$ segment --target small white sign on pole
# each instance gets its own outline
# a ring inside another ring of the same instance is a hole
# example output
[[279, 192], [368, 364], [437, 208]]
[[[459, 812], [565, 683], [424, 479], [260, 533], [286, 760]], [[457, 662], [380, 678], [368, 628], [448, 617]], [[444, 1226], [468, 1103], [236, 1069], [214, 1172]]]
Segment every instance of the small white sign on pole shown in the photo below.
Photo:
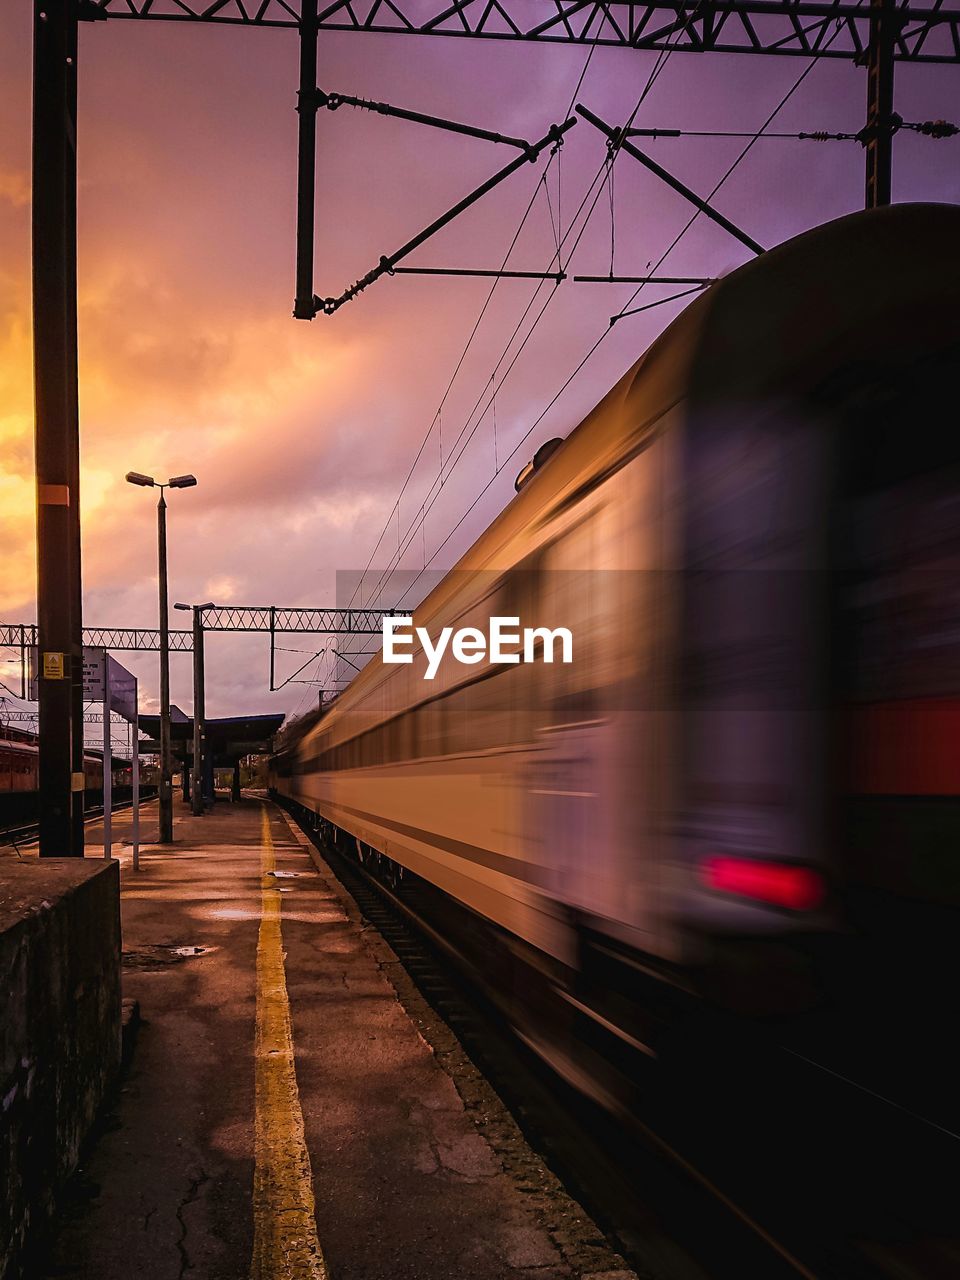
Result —
[[[119, 713], [131, 726], [133, 810], [132, 817], [133, 867], [139, 870], [139, 767], [138, 680], [103, 648], [83, 646], [83, 695], [85, 700], [101, 702], [103, 710], [103, 797], [104, 859], [112, 857], [112, 761], [111, 712]], [[34, 645], [29, 652], [28, 700], [38, 700], [38, 650]]]
[[[86, 701], [103, 701], [106, 670], [108, 655], [104, 649], [92, 646], [83, 646], [83, 696]], [[27, 700], [38, 701], [38, 651], [36, 646], [32, 646], [29, 651]], [[119, 671], [130, 676], [115, 660], [109, 659]]]
[[137, 679], [108, 653], [103, 651], [103, 666], [102, 688], [104, 731], [104, 858], [112, 857], [112, 750], [110, 724], [111, 713], [116, 712], [129, 722], [132, 730], [132, 837], [134, 870], [139, 870], [139, 767], [138, 686]]
[[133, 695], [134, 715], [130, 722], [131, 728], [132, 795], [132, 855], [134, 872], [139, 870], [139, 731], [136, 710], [138, 704], [137, 687], [137, 682], [134, 678], [133, 685]]
[[112, 857], [112, 731], [110, 689], [110, 656], [104, 653], [103, 672], [103, 764], [102, 774], [103, 794], [103, 857], [108, 860]]

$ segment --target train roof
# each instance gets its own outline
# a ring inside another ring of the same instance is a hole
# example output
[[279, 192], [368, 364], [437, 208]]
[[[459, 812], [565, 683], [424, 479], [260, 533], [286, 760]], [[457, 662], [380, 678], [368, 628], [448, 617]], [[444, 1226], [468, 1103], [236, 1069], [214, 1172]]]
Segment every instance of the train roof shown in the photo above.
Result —
[[[684, 399], [693, 413], [783, 389], [796, 369], [809, 378], [811, 370], [851, 358], [851, 343], [859, 346], [853, 357], [883, 360], [885, 350], [911, 340], [919, 349], [937, 337], [934, 327], [942, 318], [946, 280], [960, 280], [960, 206], [943, 204], [904, 204], [847, 215], [799, 235], [739, 267], [693, 300], [569, 435], [413, 612], [415, 622], [424, 626], [457, 590], [457, 573], [499, 569], [498, 557], [515, 537], [567, 502], [585, 480], [615, 470], [636, 453], [666, 413]], [[325, 728], [347, 713], [356, 698], [386, 676], [383, 666], [374, 659], [353, 680], [320, 723]]]
[[[20, 739], [0, 738], [0, 756], [13, 754], [26, 755], [33, 757], [39, 757], [39, 742], [35, 739], [31, 741]], [[103, 755], [102, 750], [88, 747], [84, 749], [84, 757], [85, 761], [102, 763]], [[130, 760], [115, 753], [111, 756], [114, 767], [121, 768], [130, 766]]]
[[[937, 339], [922, 317], [941, 313], [946, 280], [960, 281], [960, 205], [907, 204], [848, 215], [801, 234], [736, 269], [693, 300], [603, 398], [453, 567], [450, 572], [496, 568], [496, 553], [548, 506], [564, 502], [588, 469], [598, 474], [628, 458], [671, 407], [687, 397], [697, 405], [740, 400], [783, 386], [784, 370], [849, 358], [850, 335], [860, 335], [863, 355], [882, 359], [884, 347], [901, 347], [906, 329], [918, 347]], [[418, 606], [416, 614], [427, 619], [448, 593], [442, 581]], [[904, 317], [896, 326], [881, 326], [879, 317], [897, 308]], [[837, 335], [844, 334], [846, 346], [838, 348]], [[928, 306], [938, 296], [941, 306]]]

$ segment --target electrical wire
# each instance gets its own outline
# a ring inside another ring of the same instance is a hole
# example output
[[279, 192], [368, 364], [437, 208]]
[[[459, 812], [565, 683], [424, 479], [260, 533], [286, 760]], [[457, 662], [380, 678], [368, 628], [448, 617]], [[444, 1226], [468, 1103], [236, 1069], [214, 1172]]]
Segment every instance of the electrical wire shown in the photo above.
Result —
[[[531, 324], [500, 380], [494, 386], [479, 416], [474, 420], [489, 386], [509, 354], [511, 346], [546, 282], [541, 281], [529, 299], [488, 380], [461, 428], [437, 479], [432, 484], [417, 516], [412, 520], [398, 546], [373, 589], [372, 598], [379, 599], [397, 570], [402, 559], [440, 494], [444, 484], [451, 474], [482, 423], [491, 403], [513, 369], [555, 295], [560, 282], [553, 282], [553, 288]], [[588, 198], [595, 188], [597, 193], [575, 241], [574, 248], [581, 238], [602, 190], [602, 185], [597, 186], [607, 164], [605, 160], [587, 191], [566, 235], [572, 231]]]
[[[813, 57], [767, 117], [717, 183], [706, 198], [706, 203], [710, 203], [718, 192], [764, 134], [766, 129], [804, 82], [817, 63], [820, 49], [817, 54]], [[677, 235], [652, 268], [649, 273], [653, 276], [700, 215], [700, 210], [696, 209]], [[631, 313], [629, 309], [645, 285], [641, 283], [610, 323], [611, 327], [620, 319]], [[823, 50], [829, 47], [843, 28], [837, 24], [833, 33], [824, 44]]]
[[[616, 320], [630, 313], [628, 309], [644, 287], [642, 283], [617, 315], [594, 342], [535, 421], [476, 496], [443, 540], [435, 549], [424, 567], [407, 587], [397, 604], [402, 601], [488, 491], [503, 470], [512, 460], [534, 432], [549, 411], [607, 337]], [[803, 83], [817, 61], [815, 56], [787, 91], [731, 165], [707, 197], [708, 202], [724, 184], [763, 134], [765, 130]], [[693, 224], [701, 211], [696, 210], [661, 256], [650, 274], [654, 274]], [[674, 295], [649, 305], [660, 305], [686, 295]], [[823, 47], [828, 47], [839, 33], [839, 26]], [[696, 289], [685, 292], [700, 292]]]
[[[554, 297], [560, 281], [555, 281], [554, 286], [510, 362], [503, 376], [494, 388], [480, 416], [469, 431], [460, 451], [456, 451], [483, 399], [483, 390], [454, 443], [453, 453], [448, 456], [446, 478], [441, 467], [440, 479], [431, 488], [419, 514], [409, 525], [405, 539], [398, 540], [398, 547], [374, 588], [374, 598], [380, 599], [385, 588], [392, 579], [418, 530], [436, 501], [445, 479], [451, 474], [482, 422], [496, 394], [512, 371]], [[572, 233], [591, 193], [596, 193], [564, 263], [560, 262], [561, 270], [565, 272], [585, 232], [603, 190], [602, 176], [610, 171], [620, 149], [615, 148], [604, 160], [584, 196], [560, 244]], [[662, 49], [629, 117], [628, 126], [632, 125], [640, 108], [662, 72], [673, 49]], [[491, 382], [499, 369], [532, 306], [546, 282], [541, 281], [530, 298], [494, 369]], [[560, 259], [559, 253], [555, 253], [548, 270]], [[401, 598], [410, 591], [409, 585]]]
[[[368, 571], [392, 521], [394, 512], [398, 512], [401, 501], [435, 426], [440, 425], [442, 430], [442, 411], [501, 280], [498, 276], [494, 281], [483, 303], [441, 398], [436, 412], [423, 438], [377, 541], [373, 548], [364, 571], [355, 587], [348, 606], [352, 605]], [[559, 157], [561, 149], [558, 145], [550, 153], [543, 173], [537, 183], [501, 264], [501, 272], [505, 269], [530, 214], [555, 158]], [[563, 118], [568, 117], [587, 75], [597, 45], [595, 41], [590, 47]], [[559, 183], [560, 165], [558, 159], [558, 219], [560, 215], [560, 196]]]
[[[555, 295], [559, 281], [554, 283], [554, 287], [514, 355], [503, 376], [496, 385], [478, 420], [469, 431], [458, 454], [456, 450], [483, 398], [482, 391], [454, 444], [454, 456], [448, 456], [447, 478], [462, 456], [483, 420], [497, 391], [502, 387]], [[606, 171], [608, 178], [619, 149], [614, 149], [604, 160], [583, 198], [564, 238], [572, 232], [583, 209], [594, 190], [596, 194], [564, 263], [560, 262], [561, 269], [565, 272], [587, 227], [603, 189], [601, 179]], [[416, 517], [408, 528], [408, 535], [382, 573], [375, 589], [378, 598], [382, 597], [382, 589], [388, 585], [412, 541], [417, 529]], [[673, 49], [661, 50], [644, 87], [629, 117], [628, 126], [632, 124], [640, 108], [665, 66]], [[541, 282], [531, 297], [495, 368], [491, 380], [506, 357], [516, 335], [545, 282]], [[436, 501], [439, 490], [429, 492], [429, 505], [421, 508], [420, 525]], [[559, 255], [555, 255], [550, 267], [557, 261]], [[444, 479], [441, 471], [441, 488]]]
[[287, 720], [291, 721], [299, 716], [301, 708], [309, 697], [311, 696], [309, 690], [311, 685], [319, 684], [323, 685], [324, 681], [320, 676], [320, 670], [326, 659], [326, 652], [323, 654], [319, 655], [312, 679], [306, 683], [307, 687], [302, 694], [295, 706], [292, 712], [288, 713]]
[[[489, 406], [488, 402], [471, 430], [470, 425], [482, 403], [487, 388], [508, 355], [512, 345], [547, 281], [542, 279], [537, 284], [495, 365], [492, 373], [486, 382], [459, 432], [451, 450], [441, 465], [437, 478], [433, 481], [421, 506], [421, 513], [412, 520], [402, 538], [398, 539], [398, 547], [380, 576], [368, 600], [382, 597], [382, 589], [388, 582], [425, 516], [429, 511], [483, 419]], [[559, 281], [553, 280], [553, 289], [536, 317], [509, 365], [506, 373], [492, 393], [494, 395], [515, 365], [518, 357], [528, 342], [558, 287]], [[573, 231], [587, 201], [606, 166], [606, 160], [582, 200], [560, 244], [561, 250], [565, 240]], [[596, 204], [595, 198], [575, 242], [576, 247]], [[463, 447], [456, 452], [468, 429], [469, 433]], [[550, 267], [557, 261], [559, 254], [555, 250]], [[364, 575], [369, 571], [369, 561]]]

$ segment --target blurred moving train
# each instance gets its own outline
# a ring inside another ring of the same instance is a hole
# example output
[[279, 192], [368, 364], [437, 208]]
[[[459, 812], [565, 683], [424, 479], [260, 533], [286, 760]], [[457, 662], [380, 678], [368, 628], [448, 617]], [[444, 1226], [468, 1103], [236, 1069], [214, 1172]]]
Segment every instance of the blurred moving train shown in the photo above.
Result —
[[[574, 663], [462, 664], [447, 656], [435, 681], [425, 681], [423, 653], [408, 667], [372, 660], [323, 715], [294, 724], [271, 764], [273, 792], [314, 815], [332, 841], [400, 877], [419, 876], [487, 925], [490, 957], [516, 954], [566, 1000], [580, 1022], [657, 1053], [656, 990], [678, 991], [711, 1007], [762, 1015], [884, 1006], [887, 1044], [956, 1008], [960, 864], [960, 207], [904, 205], [837, 219], [748, 262], [695, 300], [535, 472], [497, 519], [413, 613], [418, 627], [487, 627], [491, 615], [573, 630]], [[529, 1040], [538, 1042], [537, 1008], [514, 984]]]

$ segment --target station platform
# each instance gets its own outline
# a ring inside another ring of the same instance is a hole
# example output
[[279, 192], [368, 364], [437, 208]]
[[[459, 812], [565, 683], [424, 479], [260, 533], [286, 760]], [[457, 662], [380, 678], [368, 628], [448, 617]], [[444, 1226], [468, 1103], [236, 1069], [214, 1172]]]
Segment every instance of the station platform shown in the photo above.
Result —
[[[198, 819], [177, 804], [173, 845], [155, 846], [155, 804], [143, 812], [140, 871], [131, 866], [128, 812], [114, 816], [115, 850], [121, 865], [125, 997], [139, 1001], [141, 1021], [134, 1053], [58, 1223], [45, 1275], [111, 1280], [286, 1280], [364, 1280], [633, 1279], [599, 1232], [527, 1145], [515, 1123], [305, 836], [265, 797], [247, 793]], [[100, 827], [88, 827], [88, 856], [99, 855]]]

